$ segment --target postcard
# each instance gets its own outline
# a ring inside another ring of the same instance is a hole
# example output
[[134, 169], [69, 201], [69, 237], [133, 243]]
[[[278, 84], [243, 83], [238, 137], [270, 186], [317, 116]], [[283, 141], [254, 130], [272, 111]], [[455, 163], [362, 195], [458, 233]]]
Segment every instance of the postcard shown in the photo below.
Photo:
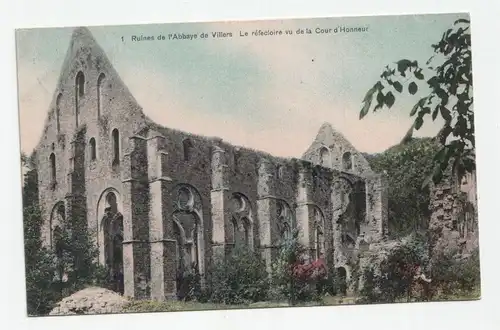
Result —
[[352, 17], [20, 29], [16, 30], [20, 128], [23, 172], [23, 211], [27, 312], [30, 316], [253, 308], [480, 299], [480, 280], [470, 19], [467, 13]]

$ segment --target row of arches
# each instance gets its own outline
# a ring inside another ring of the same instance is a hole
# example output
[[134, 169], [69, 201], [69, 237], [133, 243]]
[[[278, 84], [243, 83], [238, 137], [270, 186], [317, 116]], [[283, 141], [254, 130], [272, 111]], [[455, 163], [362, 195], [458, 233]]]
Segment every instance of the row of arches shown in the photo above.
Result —
[[[176, 245], [176, 274], [179, 281], [188, 273], [196, 272], [203, 273], [205, 269], [204, 261], [205, 237], [202, 200], [198, 191], [192, 185], [182, 184], [174, 188], [173, 198], [172, 230]], [[97, 207], [99, 259], [101, 263], [107, 267], [114, 291], [123, 293], [123, 243], [124, 239], [123, 206], [120, 193], [115, 188], [108, 188], [100, 196]], [[254, 231], [254, 222], [250, 200], [244, 194], [234, 193], [230, 201], [230, 206], [232, 230], [231, 234], [233, 243], [253, 249]], [[285, 201], [277, 200], [277, 221], [280, 235], [284, 238], [289, 237], [295, 225], [294, 215], [291, 209]], [[324, 242], [325, 219], [319, 207], [314, 207], [315, 240], [316, 258], [321, 258], [325, 251]], [[58, 202], [51, 213], [51, 235], [50, 239], [52, 248], [56, 248], [57, 232], [64, 229], [65, 210], [64, 202]]]
[[[321, 166], [331, 168], [333, 165], [333, 159], [331, 151], [327, 148], [326, 147], [322, 147], [319, 151], [319, 161]], [[353, 162], [353, 158], [352, 153], [348, 151], [342, 154], [341, 165], [342, 170], [352, 170], [354, 165]]]
[[[85, 76], [83, 71], [78, 71], [75, 77], [74, 89], [75, 113], [75, 123], [77, 128], [79, 125], [80, 103], [81, 98], [85, 95]], [[97, 80], [97, 117], [99, 118], [101, 115], [104, 97], [104, 84], [106, 79], [106, 75], [104, 73], [100, 73]], [[55, 114], [56, 112], [56, 130], [59, 135], [61, 128], [60, 116], [61, 118], [61, 109], [62, 93], [59, 93], [56, 99]]]

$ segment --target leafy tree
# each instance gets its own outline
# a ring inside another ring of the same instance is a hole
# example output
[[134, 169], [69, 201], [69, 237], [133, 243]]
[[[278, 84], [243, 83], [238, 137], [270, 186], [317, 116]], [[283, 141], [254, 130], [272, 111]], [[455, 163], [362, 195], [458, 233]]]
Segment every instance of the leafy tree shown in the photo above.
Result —
[[42, 246], [41, 231], [43, 219], [38, 197], [38, 179], [36, 166], [29, 157], [21, 155], [21, 164], [27, 169], [24, 179], [23, 192], [23, 218], [27, 301], [28, 315], [43, 315], [49, 313], [57, 301], [89, 284], [102, 284], [104, 276], [103, 268], [97, 264], [97, 251], [85, 229], [72, 225], [70, 218], [65, 225], [65, 229], [54, 235], [56, 242], [54, 252]]
[[[42, 223], [42, 218], [41, 211], [38, 204], [38, 197], [37, 174], [36, 169], [31, 169], [25, 173], [23, 192], [23, 224], [24, 236], [25, 258], [25, 268], [27, 303], [28, 315], [42, 315], [48, 313], [51, 309], [53, 305], [60, 297], [54, 285], [54, 275], [56, 270], [55, 257], [53, 253], [43, 247], [41, 243], [40, 230]], [[21, 161], [23, 166], [27, 166], [29, 158], [25, 157]]]
[[426, 229], [430, 214], [429, 208], [430, 198], [429, 190], [427, 186], [423, 186], [424, 181], [432, 174], [434, 163], [433, 159], [435, 154], [439, 151], [439, 146], [433, 139], [427, 138], [418, 139], [414, 138], [405, 143], [397, 145], [381, 153], [373, 155], [367, 158], [372, 168], [378, 172], [386, 171], [388, 180], [388, 212], [389, 232], [391, 236], [396, 238], [405, 236], [417, 230], [421, 230]]
[[424, 96], [413, 106], [409, 115], [416, 118], [406, 137], [411, 137], [413, 131], [421, 128], [425, 119], [430, 115], [433, 121], [440, 117], [445, 121], [437, 137], [442, 147], [436, 153], [434, 158], [435, 164], [432, 175], [426, 183], [432, 179], [436, 184], [440, 181], [444, 173], [450, 166], [453, 173], [459, 178], [475, 169], [474, 153], [475, 145], [472, 85], [472, 73], [470, 21], [466, 19], [458, 19], [442, 36], [441, 40], [432, 46], [434, 54], [423, 66], [416, 61], [407, 59], [401, 59], [393, 65], [387, 66], [381, 75], [379, 80], [366, 94], [360, 114], [360, 119], [366, 116], [372, 108], [374, 112], [385, 107], [390, 108], [394, 105], [397, 94], [407, 93], [415, 96], [419, 90], [424, 90]]

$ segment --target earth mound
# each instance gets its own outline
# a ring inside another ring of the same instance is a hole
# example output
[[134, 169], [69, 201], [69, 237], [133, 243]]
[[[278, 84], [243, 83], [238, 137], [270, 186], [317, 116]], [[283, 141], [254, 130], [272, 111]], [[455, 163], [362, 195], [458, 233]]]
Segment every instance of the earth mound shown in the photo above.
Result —
[[77, 292], [61, 300], [53, 310], [48, 315], [72, 315], [93, 314], [116, 313], [120, 313], [125, 305], [130, 301], [117, 293], [107, 289], [96, 287], [90, 287]]

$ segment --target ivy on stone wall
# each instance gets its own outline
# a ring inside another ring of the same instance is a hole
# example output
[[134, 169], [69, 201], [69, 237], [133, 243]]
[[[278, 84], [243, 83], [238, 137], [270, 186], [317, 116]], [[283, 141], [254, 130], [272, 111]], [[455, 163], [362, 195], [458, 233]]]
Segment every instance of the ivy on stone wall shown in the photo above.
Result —
[[36, 167], [29, 157], [22, 155], [21, 160], [23, 166], [27, 171], [24, 178], [23, 195], [23, 219], [24, 235], [27, 306], [28, 315], [46, 315], [53, 307], [56, 302], [89, 284], [102, 284], [104, 279], [104, 272], [97, 262], [97, 251], [92, 242], [88, 233], [80, 231], [62, 231], [57, 239], [55, 252], [42, 246], [41, 229], [43, 222], [42, 211], [39, 205], [38, 194], [38, 179]]
[[403, 144], [398, 145], [391, 148], [382, 153], [368, 156], [367, 158], [373, 170], [377, 172], [386, 172], [388, 181], [388, 211], [389, 235], [393, 237], [402, 237], [415, 231], [427, 229], [428, 222], [430, 217], [429, 205], [430, 199], [429, 186], [422, 186], [427, 177], [432, 174], [434, 163], [433, 158], [435, 154], [439, 149], [439, 145], [434, 140], [427, 138], [418, 139], [414, 138]]

